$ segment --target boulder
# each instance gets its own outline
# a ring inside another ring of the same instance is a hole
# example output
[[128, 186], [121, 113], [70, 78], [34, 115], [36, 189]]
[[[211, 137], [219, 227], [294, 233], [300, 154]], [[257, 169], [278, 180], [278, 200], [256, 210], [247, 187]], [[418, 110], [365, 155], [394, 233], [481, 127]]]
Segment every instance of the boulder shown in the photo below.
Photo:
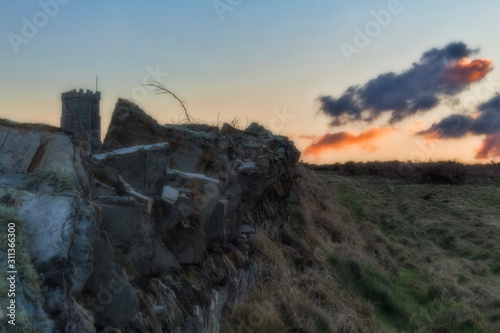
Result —
[[179, 224], [185, 228], [195, 228], [203, 232], [203, 226], [204, 222], [201, 218], [201, 216], [195, 207], [193, 197], [191, 190], [184, 188], [178, 188], [179, 196], [173, 205], [163, 200], [155, 202], [155, 204], [153, 216], [155, 217], [156, 225], [156, 232], [158, 236], [163, 242], [167, 242], [170, 230], [171, 230]]
[[[13, 259], [11, 255], [13, 250], [7, 246], [3, 246], [5, 250], [0, 252], [0, 269], [3, 271], [2, 276], [2, 285], [4, 292], [0, 297], [0, 301], [3, 307], [0, 311], [0, 315], [2, 318], [2, 331], [9, 327], [6, 322], [12, 318], [5, 317], [7, 313], [10, 316], [11, 309], [6, 308], [12, 295], [8, 293], [11, 285], [15, 282], [15, 310], [16, 314], [15, 330], [19, 332], [31, 330], [46, 332], [51, 332], [55, 329], [53, 321], [49, 319], [43, 308], [43, 297], [40, 290], [41, 283], [33, 266], [29, 260], [29, 242], [24, 231], [23, 220], [18, 215], [13, 208], [6, 205], [8, 200], [3, 200], [0, 203], [0, 238], [4, 240], [6, 245], [7, 243], [9, 228], [15, 227], [15, 261], [14, 268], [11, 259]], [[12, 271], [17, 271], [12, 280]]]
[[96, 179], [95, 178], [94, 185], [94, 193], [93, 193], [95, 197], [110, 196], [116, 196], [119, 194], [118, 193], [115, 187], [112, 187], [105, 184]]
[[169, 204], [175, 204], [179, 196], [179, 190], [176, 188], [169, 186], [164, 186], [161, 198], [162, 198], [162, 200]]
[[180, 264], [198, 264], [202, 262], [205, 253], [207, 249], [207, 244], [205, 236], [201, 231], [188, 226], [178, 225], [168, 233], [168, 237], [164, 243], [167, 247], [177, 259]]
[[33, 193], [10, 188], [1, 188], [0, 197], [7, 198], [9, 203], [15, 208], [17, 214], [23, 219], [25, 228], [29, 239], [31, 261], [37, 272], [43, 274], [44, 278], [42, 290], [45, 301], [44, 309], [60, 328], [65, 328], [69, 317], [74, 328], [83, 329], [88, 319], [85, 315], [85, 311], [80, 311], [80, 305], [74, 300], [82, 291], [93, 270], [94, 256], [93, 244], [97, 236], [96, 228], [94, 224], [96, 217], [95, 211], [86, 201], [73, 195], [48, 193]]
[[116, 189], [118, 195], [123, 194], [124, 190], [120, 181], [118, 172], [114, 169], [99, 161], [91, 158], [89, 164], [89, 168], [94, 177], [94, 179], [98, 181], [107, 186], [112, 187]]
[[134, 289], [131, 285], [123, 268], [119, 265], [115, 259], [114, 252], [109, 242], [104, 238], [100, 238], [95, 245], [95, 251], [99, 254], [95, 256], [94, 267], [92, 274], [86, 284], [81, 297], [83, 305], [92, 312], [95, 319], [95, 325], [103, 328], [108, 327], [119, 327], [130, 321], [139, 309], [139, 301]]
[[209, 246], [215, 243], [219, 243], [219, 244], [223, 242], [226, 234], [225, 228], [226, 220], [226, 216], [228, 211], [229, 205], [229, 201], [224, 199], [220, 199], [215, 208], [209, 218], [206, 222], [204, 228], [204, 232], [207, 238]]
[[172, 147], [169, 164], [169, 168], [189, 172], [203, 173], [211, 176], [216, 173], [215, 168], [217, 150], [217, 146], [215, 144], [211, 144], [195, 141], [191, 141], [181, 136], [170, 135], [173, 137], [168, 139]]
[[101, 154], [93, 155], [93, 158], [117, 171], [121, 177], [137, 191], [147, 196], [154, 195], [161, 195], [165, 180], [165, 173], [168, 166], [169, 144], [165, 142], [153, 144], [137, 146], [119, 149], [105, 154]]
[[[19, 215], [24, 221], [30, 240], [30, 253], [33, 265], [49, 280], [57, 280], [61, 279], [60, 270], [67, 265], [74, 267], [71, 277], [72, 284], [70, 288], [74, 291], [79, 291], [92, 271], [93, 254], [91, 234], [95, 229], [91, 220], [95, 219], [95, 215], [90, 207], [82, 200], [73, 196], [58, 196], [48, 193], [33, 193], [13, 190], [9, 192]], [[3, 193], [0, 189], [0, 197]]]
[[118, 99], [113, 112], [112, 118], [101, 149], [102, 152], [108, 152], [123, 148], [141, 145], [147, 145], [159, 142], [163, 131], [156, 121], [152, 117], [147, 114], [135, 104], [125, 99]]
[[272, 132], [268, 130], [264, 127], [258, 123], [252, 122], [244, 131], [245, 133], [253, 135], [258, 137], [269, 138], [273, 137], [273, 136]]
[[77, 189], [87, 196], [91, 193], [93, 184], [92, 176], [87, 169], [88, 157], [79, 147], [71, 133], [51, 126], [38, 124], [22, 124], [0, 119], [0, 173], [35, 173], [43, 171], [56, 170], [69, 175], [72, 179]]
[[161, 241], [157, 238], [155, 238], [155, 255], [153, 261], [154, 268], [158, 271], [165, 272], [177, 271], [180, 267], [179, 263], [175, 257]]
[[[133, 224], [141, 221], [140, 216], [148, 217], [146, 210], [131, 197], [112, 197], [114, 200], [100, 200], [111, 206], [130, 208], [126, 215], [131, 221], [119, 232], [111, 227], [108, 218], [113, 215], [106, 212], [105, 222], [101, 223], [100, 216], [96, 214], [94, 206], [71, 192], [58, 193], [50, 185], [37, 187], [37, 193], [20, 190], [37, 177], [25, 175], [11, 175], [3, 174], [0, 181], [0, 198], [14, 207], [19, 217], [23, 219], [29, 238], [31, 261], [36, 270], [44, 276], [44, 283], [42, 289], [45, 301], [44, 309], [56, 324], [58, 331], [92, 332], [94, 326], [119, 326], [129, 321], [138, 310], [138, 304], [135, 293], [121, 265], [129, 269], [126, 262], [136, 262], [138, 266], [148, 264], [151, 271], [154, 253], [153, 232], [153, 224], [149, 220], [149, 231], [140, 222], [138, 228]], [[98, 229], [104, 224], [122, 242], [129, 241], [125, 247], [130, 258], [117, 256], [122, 252], [112, 249], [110, 240]], [[133, 236], [131, 231], [135, 228], [139, 229]], [[145, 258], [150, 257], [149, 264]]]
[[177, 170], [167, 170], [167, 182], [169, 186], [177, 188], [188, 189], [192, 196], [190, 205], [199, 216], [202, 222], [205, 223], [209, 218], [218, 202], [221, 198], [221, 195], [219, 189], [219, 180], [201, 174], [193, 173], [187, 173]]
[[225, 232], [226, 230], [227, 237], [229, 241], [237, 241], [240, 237], [241, 233], [240, 233], [242, 222], [243, 215], [244, 211], [244, 207], [241, 198], [237, 199], [236, 198], [229, 201], [226, 217]]
[[99, 196], [130, 196], [135, 198], [138, 202], [146, 204], [148, 213], [151, 213], [153, 200], [151, 198], [139, 193], [121, 177], [117, 170], [100, 162], [95, 159], [90, 159], [89, 167], [94, 176], [96, 187], [94, 193], [94, 197]]
[[[169, 204], [163, 201], [155, 203], [154, 211], [156, 232], [160, 239], [164, 240], [168, 235], [168, 231], [175, 227], [177, 225], [184, 222], [184, 215], [182, 211], [175, 205]], [[178, 204], [184, 200], [180, 200], [175, 202]], [[181, 208], [183, 207], [181, 204]]]
[[[188, 172], [214, 173], [214, 163], [217, 153], [218, 127], [203, 125], [167, 125], [163, 126], [159, 124], [136, 105], [124, 99], [119, 99], [115, 107], [108, 131], [100, 151], [109, 152], [122, 148], [126, 148], [138, 145], [149, 145], [161, 142], [170, 142], [170, 155], [168, 167]], [[131, 182], [136, 190], [140, 190]]]
[[111, 242], [114, 248], [120, 250], [131, 262], [135, 270], [141, 275], [146, 275], [151, 272], [155, 246], [154, 241], [154, 224], [147, 211], [147, 207], [138, 203], [133, 197], [119, 196], [111, 196], [109, 197], [98, 197], [94, 199], [94, 204], [100, 211], [102, 229], [109, 233]]

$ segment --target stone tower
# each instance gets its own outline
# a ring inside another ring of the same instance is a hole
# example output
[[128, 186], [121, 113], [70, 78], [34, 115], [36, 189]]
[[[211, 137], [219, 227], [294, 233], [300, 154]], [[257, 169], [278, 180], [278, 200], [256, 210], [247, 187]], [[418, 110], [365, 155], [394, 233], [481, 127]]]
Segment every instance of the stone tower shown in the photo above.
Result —
[[61, 128], [67, 130], [74, 132], [76, 136], [82, 136], [86, 143], [87, 151], [93, 154], [99, 151], [101, 144], [101, 126], [100, 109], [99, 105], [102, 94], [98, 91], [94, 93], [87, 89], [85, 93], [82, 88], [78, 91], [75, 89], [61, 94], [62, 105]]

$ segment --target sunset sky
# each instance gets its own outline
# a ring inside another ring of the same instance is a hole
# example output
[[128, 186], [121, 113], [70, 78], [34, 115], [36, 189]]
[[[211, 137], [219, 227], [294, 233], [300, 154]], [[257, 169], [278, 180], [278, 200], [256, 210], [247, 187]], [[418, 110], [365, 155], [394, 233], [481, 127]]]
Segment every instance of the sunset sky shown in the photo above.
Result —
[[102, 93], [101, 107], [102, 129], [105, 134], [116, 101], [119, 97], [131, 99], [161, 123], [183, 121], [183, 110], [174, 99], [166, 95], [157, 95], [140, 84], [159, 81], [182, 98], [192, 117], [210, 124], [238, 119], [241, 126], [257, 121], [274, 132], [291, 137], [302, 152], [302, 160], [317, 163], [380, 160], [428, 160], [457, 159], [464, 162], [487, 162], [500, 159], [500, 97], [495, 97], [500, 90], [500, 45], [498, 38], [500, 3], [496, 1], [409, 0], [363, 1], [291, 0], [109, 1], [55, 0], [27, 1], [2, 0], [0, 4], [0, 117], [20, 122], [41, 122], [58, 126], [61, 109], [60, 93], [74, 89], [95, 89], [95, 76], [99, 75], [99, 89]]

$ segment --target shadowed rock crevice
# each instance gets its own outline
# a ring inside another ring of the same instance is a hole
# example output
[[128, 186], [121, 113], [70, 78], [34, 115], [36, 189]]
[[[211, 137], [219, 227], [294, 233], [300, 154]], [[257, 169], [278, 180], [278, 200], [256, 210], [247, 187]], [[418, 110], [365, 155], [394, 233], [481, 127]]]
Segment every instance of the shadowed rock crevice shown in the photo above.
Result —
[[27, 171], [28, 173], [32, 173], [40, 164], [43, 155], [47, 146], [47, 139], [46, 137], [42, 137], [40, 141], [40, 144], [35, 153], [28, 167]]

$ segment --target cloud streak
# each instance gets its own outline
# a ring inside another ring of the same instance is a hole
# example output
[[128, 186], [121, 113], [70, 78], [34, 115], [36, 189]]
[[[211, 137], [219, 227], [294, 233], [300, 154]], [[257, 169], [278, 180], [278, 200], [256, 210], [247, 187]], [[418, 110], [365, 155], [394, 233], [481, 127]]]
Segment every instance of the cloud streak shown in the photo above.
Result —
[[386, 112], [391, 112], [389, 123], [393, 124], [420, 111], [427, 111], [437, 106], [443, 98], [454, 96], [468, 87], [471, 83], [479, 81], [491, 71], [492, 67], [490, 59], [479, 59], [471, 60], [469, 57], [477, 53], [477, 49], [471, 49], [465, 44], [461, 42], [451, 43], [440, 49], [434, 48], [425, 52], [417, 63], [413, 64], [410, 68], [400, 73], [389, 72], [380, 75], [361, 86], [351, 86], [340, 97], [324, 96], [317, 97], [320, 103], [320, 111], [332, 118], [331, 125], [336, 126], [342, 125], [352, 121], [362, 121], [370, 123]]
[[304, 156], [319, 155], [330, 150], [340, 150], [350, 146], [358, 146], [364, 150], [373, 151], [379, 149], [374, 145], [374, 141], [379, 140], [398, 131], [395, 127], [385, 128], [372, 127], [358, 134], [349, 132], [328, 133], [322, 136], [315, 142], [308, 146], [304, 151]]

